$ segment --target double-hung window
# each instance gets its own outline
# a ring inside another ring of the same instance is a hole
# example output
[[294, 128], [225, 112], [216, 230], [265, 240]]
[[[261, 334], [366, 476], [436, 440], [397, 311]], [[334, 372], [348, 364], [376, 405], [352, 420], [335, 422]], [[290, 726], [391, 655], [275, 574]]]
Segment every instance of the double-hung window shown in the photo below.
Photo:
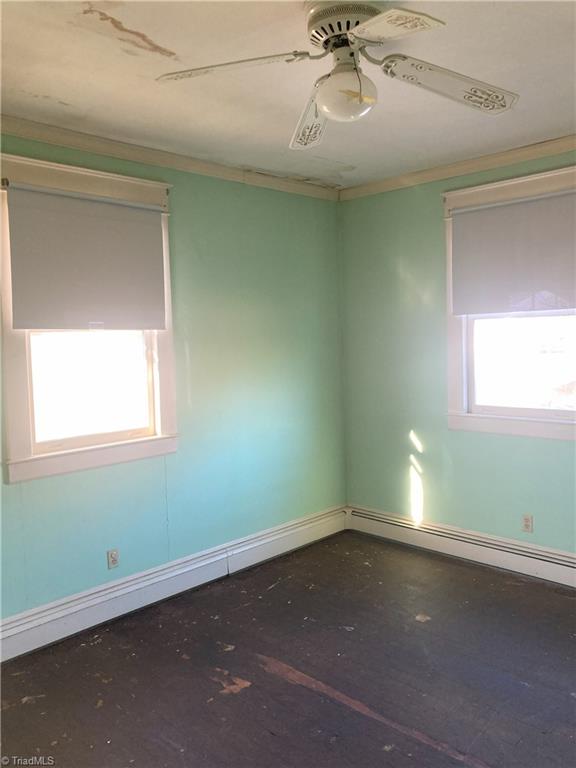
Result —
[[167, 185], [8, 156], [4, 160], [2, 277], [3, 327], [3, 371], [6, 480], [12, 482], [168, 453], [176, 450], [167, 222]]
[[469, 189], [459, 190], [445, 194], [445, 206], [448, 254], [449, 424], [451, 428], [573, 440], [575, 433], [576, 401], [576, 169], [571, 167], [560, 170]]

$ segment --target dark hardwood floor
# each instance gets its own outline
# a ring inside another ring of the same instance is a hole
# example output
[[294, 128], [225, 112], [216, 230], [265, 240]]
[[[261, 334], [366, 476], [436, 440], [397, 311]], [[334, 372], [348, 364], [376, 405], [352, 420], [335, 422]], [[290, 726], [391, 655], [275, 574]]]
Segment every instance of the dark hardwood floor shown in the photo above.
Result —
[[576, 702], [574, 592], [566, 588], [347, 532], [244, 572], [189, 592], [3, 665], [3, 755], [26, 757], [52, 757], [57, 768], [456, 768], [573, 768], [576, 764], [574, 709]]

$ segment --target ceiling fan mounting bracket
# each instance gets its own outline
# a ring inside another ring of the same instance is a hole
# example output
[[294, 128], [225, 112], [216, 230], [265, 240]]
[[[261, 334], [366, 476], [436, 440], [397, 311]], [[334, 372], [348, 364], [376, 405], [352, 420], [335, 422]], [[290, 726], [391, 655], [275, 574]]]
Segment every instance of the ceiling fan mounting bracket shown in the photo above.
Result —
[[358, 52], [353, 49], [347, 40], [346, 44], [336, 45], [331, 44], [326, 48], [327, 52], [333, 54], [334, 62], [335, 66], [344, 64], [352, 66], [357, 63], [358, 56]]
[[337, 38], [345, 38], [347, 32], [353, 29], [360, 24], [379, 14], [382, 11], [373, 5], [364, 3], [350, 3], [319, 2], [311, 3], [308, 12], [308, 33], [311, 44], [317, 47], [337, 47]]

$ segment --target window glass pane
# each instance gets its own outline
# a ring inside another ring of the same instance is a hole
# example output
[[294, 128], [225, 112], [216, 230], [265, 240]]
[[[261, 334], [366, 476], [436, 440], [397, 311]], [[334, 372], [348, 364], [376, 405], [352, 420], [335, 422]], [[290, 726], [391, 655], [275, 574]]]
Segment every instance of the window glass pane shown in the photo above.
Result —
[[475, 399], [477, 405], [535, 409], [576, 410], [576, 315], [546, 316], [532, 315], [528, 317], [486, 318], [474, 320], [474, 365]]
[[148, 428], [150, 420], [148, 370], [144, 333], [140, 331], [71, 331], [67, 332], [30, 332], [30, 344], [35, 435], [37, 443], [80, 436]]

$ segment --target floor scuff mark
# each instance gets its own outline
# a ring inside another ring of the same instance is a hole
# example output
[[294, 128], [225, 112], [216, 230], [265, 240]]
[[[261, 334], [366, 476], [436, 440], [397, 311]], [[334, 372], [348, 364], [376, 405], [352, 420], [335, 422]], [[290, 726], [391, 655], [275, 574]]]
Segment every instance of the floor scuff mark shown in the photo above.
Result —
[[324, 683], [293, 668], [277, 659], [257, 654], [264, 670], [269, 673], [281, 678], [290, 684], [299, 685], [329, 698], [351, 709], [356, 712], [385, 725], [390, 728], [431, 748], [471, 768], [491, 768], [486, 763], [469, 755], [460, 752], [444, 742], [440, 742], [417, 730], [403, 725], [383, 716], [371, 709], [361, 701], [354, 699]]
[[22, 704], [35, 703], [37, 699], [46, 698], [46, 694], [39, 694], [35, 695], [31, 695], [25, 696], [21, 699], [20, 703]]
[[216, 668], [217, 676], [210, 678], [215, 682], [219, 683], [223, 688], [218, 692], [223, 695], [233, 694], [237, 694], [252, 685], [252, 683], [242, 678], [231, 675], [229, 671], [220, 668]]
[[35, 695], [27, 695], [21, 698], [19, 702], [3, 702], [1, 707], [2, 711], [9, 709], [19, 704], [23, 705], [28, 704], [35, 704], [37, 699], [46, 698], [46, 694], [37, 694]]

